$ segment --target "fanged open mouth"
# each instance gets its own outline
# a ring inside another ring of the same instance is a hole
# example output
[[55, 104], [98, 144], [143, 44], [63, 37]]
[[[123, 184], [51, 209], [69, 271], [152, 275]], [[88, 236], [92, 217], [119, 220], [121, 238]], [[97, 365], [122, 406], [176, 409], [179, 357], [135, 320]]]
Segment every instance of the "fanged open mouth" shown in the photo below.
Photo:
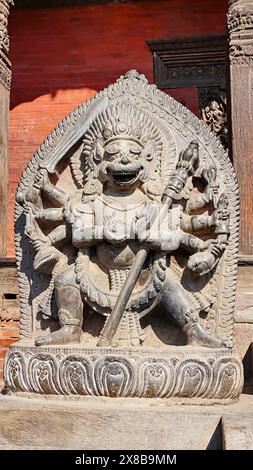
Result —
[[134, 171], [136, 172], [117, 173], [115, 173], [111, 174], [112, 177], [114, 182], [118, 184], [130, 184], [136, 181], [138, 177], [139, 173], [139, 170], [138, 172]]

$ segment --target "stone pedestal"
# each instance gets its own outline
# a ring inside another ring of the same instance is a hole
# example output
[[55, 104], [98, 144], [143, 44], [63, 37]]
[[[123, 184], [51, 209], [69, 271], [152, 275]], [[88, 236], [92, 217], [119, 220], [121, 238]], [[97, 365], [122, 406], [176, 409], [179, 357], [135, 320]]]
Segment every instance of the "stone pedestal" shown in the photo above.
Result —
[[[140, 400], [163, 400], [165, 404], [224, 404], [236, 402], [242, 390], [243, 376], [241, 360], [233, 348], [233, 328], [236, 285], [239, 220], [239, 197], [236, 179], [231, 163], [219, 140], [204, 124], [180, 104], [148, 83], [143, 75], [132, 69], [91, 100], [81, 105], [62, 121], [33, 156], [20, 180], [17, 191], [15, 211], [15, 237], [20, 299], [21, 341], [12, 346], [6, 359], [5, 380], [7, 393], [25, 397], [45, 397], [59, 401], [65, 407], [64, 399], [75, 397], [82, 408], [89, 397], [96, 408], [111, 403], [113, 413], [117, 416], [116, 402], [103, 400], [120, 400], [120, 409], [128, 403], [131, 409], [119, 421], [106, 424], [105, 409], [93, 419], [86, 407], [77, 433], [96, 437], [81, 443], [87, 447], [103, 448], [102, 440], [87, 422], [101, 421], [101, 437], [112, 430], [110, 449], [122, 445], [124, 433], [130, 433], [127, 446], [134, 448], [179, 448], [178, 436], [187, 432], [187, 448], [193, 448], [192, 431], [201, 420], [200, 413], [189, 424], [187, 420], [177, 429], [175, 415], [167, 433], [169, 416], [160, 420], [157, 438], [153, 435], [153, 423], [157, 417], [150, 410], [143, 428], [142, 413], [138, 416]], [[200, 443], [203, 429], [211, 429], [201, 448], [207, 448], [219, 421], [215, 418], [209, 428], [204, 422], [198, 437]], [[73, 444], [79, 420], [78, 410], [65, 441]], [[65, 428], [65, 417], [59, 414], [59, 432]], [[142, 444], [146, 428], [151, 430], [146, 444]], [[45, 446], [50, 442], [57, 447], [58, 440], [42, 441]], [[38, 422], [35, 410], [34, 422]]]
[[178, 399], [181, 403], [194, 398], [200, 403], [207, 401], [225, 403], [238, 398], [242, 390], [243, 374], [241, 361], [233, 351], [225, 348], [216, 349], [182, 346], [162, 348], [133, 348], [129, 349], [109, 348], [86, 348], [75, 345], [59, 346], [35, 347], [27, 342], [21, 341], [12, 346], [6, 361], [5, 374], [5, 382], [8, 390], [12, 392], [27, 392], [36, 394], [114, 397], [128, 397]]

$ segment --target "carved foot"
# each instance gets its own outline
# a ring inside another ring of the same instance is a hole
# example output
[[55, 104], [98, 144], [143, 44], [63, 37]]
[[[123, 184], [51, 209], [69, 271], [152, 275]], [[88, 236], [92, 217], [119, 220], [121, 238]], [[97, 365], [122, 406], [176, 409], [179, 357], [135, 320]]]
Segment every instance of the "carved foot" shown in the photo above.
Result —
[[54, 332], [46, 336], [38, 337], [35, 341], [35, 345], [38, 346], [50, 345], [65, 344], [75, 342], [80, 342], [81, 332], [80, 327], [75, 325], [64, 325], [61, 329]]
[[205, 331], [199, 324], [189, 330], [187, 336], [189, 346], [190, 345], [199, 345], [208, 347], [213, 348], [222, 348], [220, 347], [232, 348], [234, 343], [230, 340], [226, 340], [214, 337], [205, 332]]

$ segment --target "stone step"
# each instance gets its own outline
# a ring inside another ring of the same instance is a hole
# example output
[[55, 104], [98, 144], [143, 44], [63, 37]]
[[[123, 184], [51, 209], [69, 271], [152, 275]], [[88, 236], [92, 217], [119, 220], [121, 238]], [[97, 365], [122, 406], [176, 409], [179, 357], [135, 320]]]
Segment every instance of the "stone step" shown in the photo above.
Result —
[[253, 449], [253, 396], [243, 396], [236, 404], [227, 406], [219, 405], [213, 406], [169, 405], [167, 400], [163, 399], [109, 398], [93, 397], [61, 398], [57, 401], [51, 397], [35, 398], [23, 398], [1, 395], [0, 400], [0, 448], [9, 449], [79, 449], [102, 450], [118, 449], [147, 450], [172, 450], [239, 449]]

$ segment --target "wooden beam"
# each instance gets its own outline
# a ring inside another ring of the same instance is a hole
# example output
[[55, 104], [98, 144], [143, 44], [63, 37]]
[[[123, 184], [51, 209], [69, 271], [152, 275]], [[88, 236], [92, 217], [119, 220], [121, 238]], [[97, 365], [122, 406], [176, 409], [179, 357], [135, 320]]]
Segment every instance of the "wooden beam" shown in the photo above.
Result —
[[230, 0], [228, 14], [229, 54], [230, 96], [231, 108], [231, 126], [232, 148], [233, 160], [238, 179], [241, 199], [240, 255], [253, 255], [253, 139], [252, 135], [253, 127], [253, 0]]
[[8, 24], [8, 19], [10, 6], [13, 5], [13, 0], [2, 0], [0, 3], [0, 257], [6, 256], [7, 244], [7, 228], [8, 206], [8, 132], [9, 110], [9, 101], [11, 77], [11, 65], [8, 56], [9, 47]]
[[225, 86], [226, 78], [226, 69], [225, 65], [226, 51], [226, 35], [209, 35], [207, 36], [197, 36], [150, 40], [146, 41], [153, 55], [154, 79], [157, 86], [161, 89], [165, 89], [194, 86], [202, 87], [219, 86]]
[[227, 148], [227, 136], [228, 132], [226, 108], [226, 44], [227, 40], [226, 35], [210, 35], [206, 36], [177, 37], [166, 39], [146, 40], [153, 55], [153, 61], [154, 81], [158, 88], [168, 90], [174, 88], [189, 87], [193, 86], [198, 88], [198, 92], [200, 113], [204, 121], [209, 127], [220, 139], [225, 148]]

